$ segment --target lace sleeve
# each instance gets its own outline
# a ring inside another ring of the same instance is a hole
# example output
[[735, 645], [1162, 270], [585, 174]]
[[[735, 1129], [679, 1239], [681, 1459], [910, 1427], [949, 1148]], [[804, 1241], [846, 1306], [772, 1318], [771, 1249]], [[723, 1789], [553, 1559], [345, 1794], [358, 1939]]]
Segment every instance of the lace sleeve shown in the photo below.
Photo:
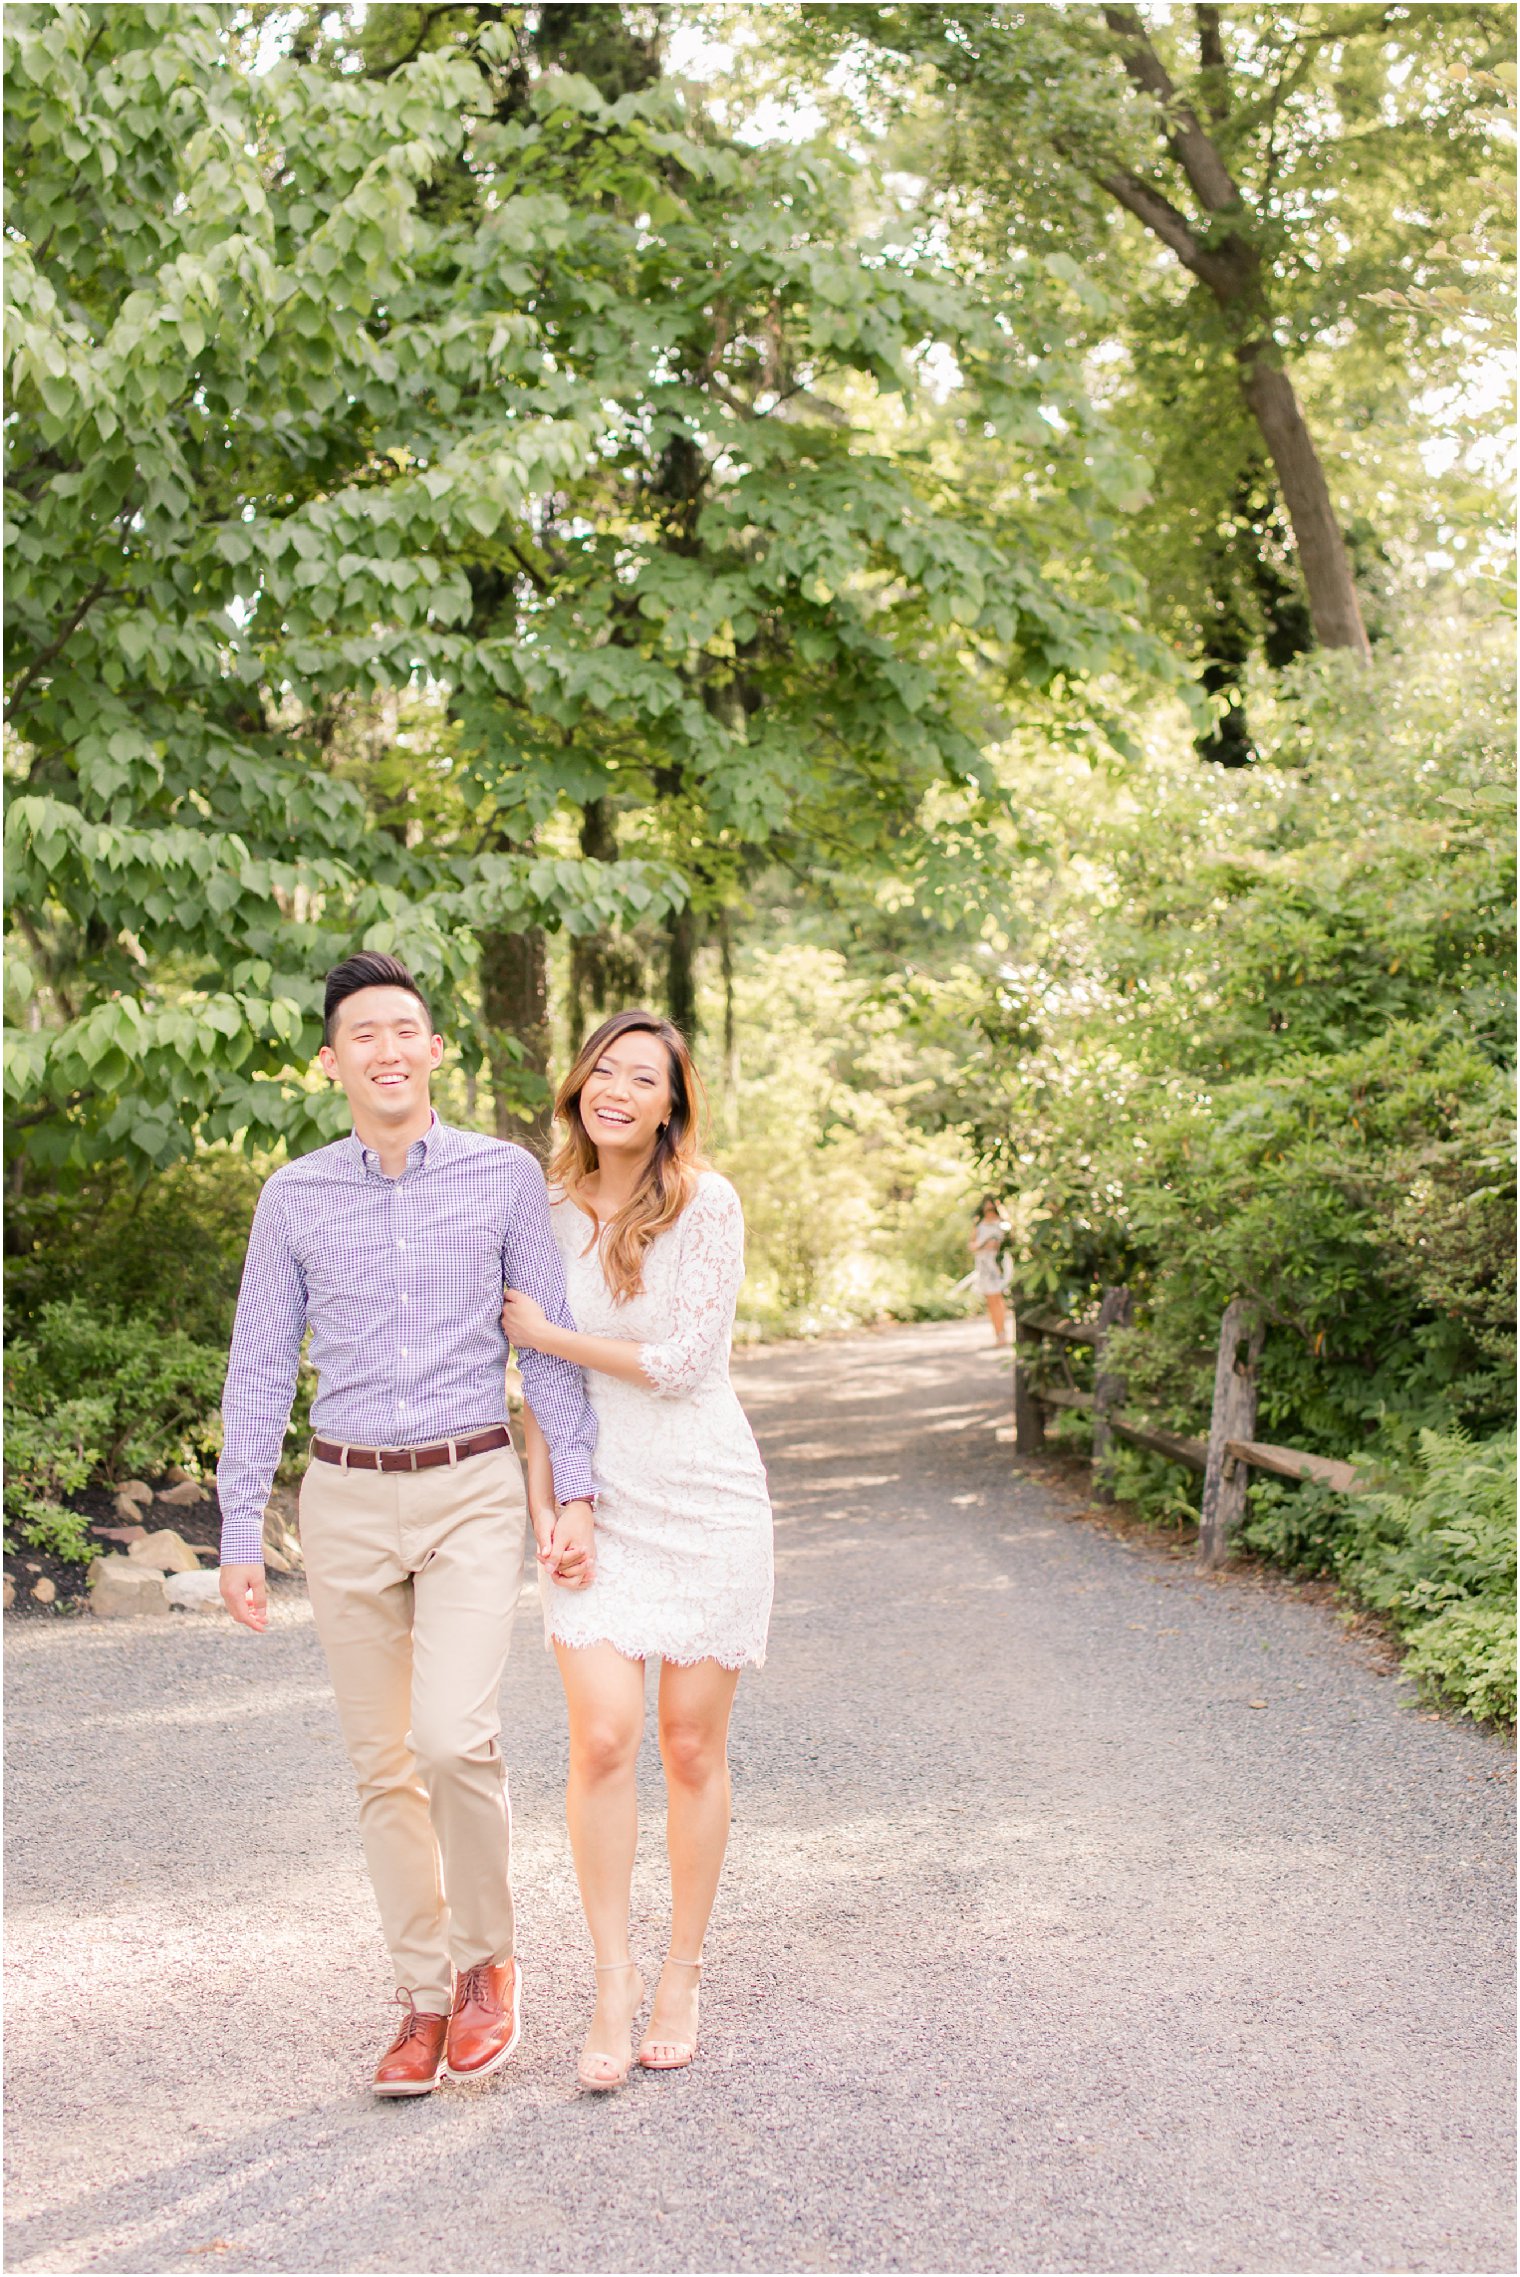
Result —
[[658, 1343], [645, 1343], [640, 1349], [640, 1366], [659, 1395], [677, 1400], [695, 1392], [727, 1349], [739, 1290], [744, 1276], [742, 1214], [738, 1198], [727, 1182], [714, 1178], [704, 1184], [679, 1223], [681, 1241], [675, 1291], [677, 1323], [673, 1334]]

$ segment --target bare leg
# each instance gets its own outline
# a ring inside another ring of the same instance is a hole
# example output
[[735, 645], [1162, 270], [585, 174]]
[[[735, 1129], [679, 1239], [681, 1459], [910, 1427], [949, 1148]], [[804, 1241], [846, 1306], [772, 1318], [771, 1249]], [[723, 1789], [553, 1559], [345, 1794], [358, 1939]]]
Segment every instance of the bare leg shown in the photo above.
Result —
[[644, 1721], [644, 1666], [603, 1643], [578, 1648], [556, 1643], [555, 1649], [567, 1699], [570, 1747], [566, 1818], [582, 1901], [598, 1967], [596, 2002], [585, 2047], [623, 2062], [630, 2045], [632, 2018], [643, 1992], [636, 1969], [610, 1966], [627, 1961], [631, 1878], [637, 1839], [636, 1762]]
[[[739, 1673], [706, 1659], [692, 1667], [663, 1665], [659, 1693], [660, 1748], [667, 1782], [667, 1843], [671, 1876], [672, 1908], [669, 1953], [678, 1961], [699, 1961], [725, 1854], [730, 1822], [730, 1785], [726, 1750], [729, 1719]], [[643, 2046], [674, 2042], [696, 2043], [699, 1972], [668, 1965], [661, 1976]]]
[[988, 1315], [994, 1330], [995, 1342], [1001, 1346], [1007, 1342], [1006, 1310], [1003, 1296], [996, 1292], [987, 1292], [985, 1300]]

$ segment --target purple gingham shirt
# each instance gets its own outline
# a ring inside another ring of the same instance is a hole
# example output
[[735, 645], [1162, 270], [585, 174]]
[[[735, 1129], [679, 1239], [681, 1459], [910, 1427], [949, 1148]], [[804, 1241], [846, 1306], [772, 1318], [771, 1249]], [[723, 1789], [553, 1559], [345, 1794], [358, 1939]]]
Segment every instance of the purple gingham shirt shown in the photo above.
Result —
[[[410, 1148], [403, 1174], [391, 1180], [355, 1134], [287, 1164], [267, 1181], [258, 1200], [240, 1291], [223, 1403], [224, 1447], [217, 1472], [224, 1563], [261, 1563], [264, 1511], [289, 1420], [303, 1335], [308, 1325], [318, 1382], [312, 1424], [323, 1437], [365, 1447], [422, 1446], [506, 1421], [504, 1373], [508, 1346], [499, 1320], [504, 1284], [532, 1295], [556, 1324], [573, 1328], [541, 1170], [524, 1148], [443, 1124], [435, 1117], [427, 1134]], [[580, 1369], [552, 1356], [524, 1350], [520, 1358], [525, 1394], [548, 1444], [558, 1500], [592, 1495], [596, 1427]]]

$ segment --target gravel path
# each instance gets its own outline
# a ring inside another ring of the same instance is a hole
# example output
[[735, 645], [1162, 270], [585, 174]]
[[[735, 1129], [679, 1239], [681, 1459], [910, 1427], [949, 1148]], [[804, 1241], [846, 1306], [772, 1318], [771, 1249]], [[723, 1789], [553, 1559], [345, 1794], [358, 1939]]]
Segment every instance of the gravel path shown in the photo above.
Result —
[[[770, 1466], [778, 1518], [778, 1600], [769, 1667], [741, 1685], [734, 1746], [737, 1826], [709, 1949], [705, 2050], [693, 2071], [579, 2099], [570, 2075], [591, 1983], [558, 1810], [564, 1747], [556, 1681], [526, 1603], [505, 1689], [528, 2023], [522, 2054], [499, 2081], [408, 2105], [375, 2105], [362, 2084], [387, 2031], [387, 1976], [357, 1850], [347, 1775], [308, 1611], [294, 1589], [262, 1642], [198, 1615], [119, 1625], [10, 1623], [10, 2267], [31, 2271], [1501, 2271], [1509, 2268], [1512, 1753], [1494, 1738], [1427, 1716], [1319, 1604], [1233, 1576], [1210, 1584], [1160, 1546], [1099, 1529], [1050, 1469], [1021, 1471], [995, 1435], [1008, 1384], [968, 1322], [747, 1354], [737, 1373]], [[660, 1880], [641, 1864], [636, 1952], [661, 1951]]]

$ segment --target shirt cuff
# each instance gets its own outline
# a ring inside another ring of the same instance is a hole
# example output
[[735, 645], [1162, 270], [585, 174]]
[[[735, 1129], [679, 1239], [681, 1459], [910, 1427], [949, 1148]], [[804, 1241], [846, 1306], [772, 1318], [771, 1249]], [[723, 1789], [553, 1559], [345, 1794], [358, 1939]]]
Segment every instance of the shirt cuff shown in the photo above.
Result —
[[220, 1562], [226, 1564], [262, 1565], [264, 1561], [262, 1519], [224, 1515], [221, 1535]]

